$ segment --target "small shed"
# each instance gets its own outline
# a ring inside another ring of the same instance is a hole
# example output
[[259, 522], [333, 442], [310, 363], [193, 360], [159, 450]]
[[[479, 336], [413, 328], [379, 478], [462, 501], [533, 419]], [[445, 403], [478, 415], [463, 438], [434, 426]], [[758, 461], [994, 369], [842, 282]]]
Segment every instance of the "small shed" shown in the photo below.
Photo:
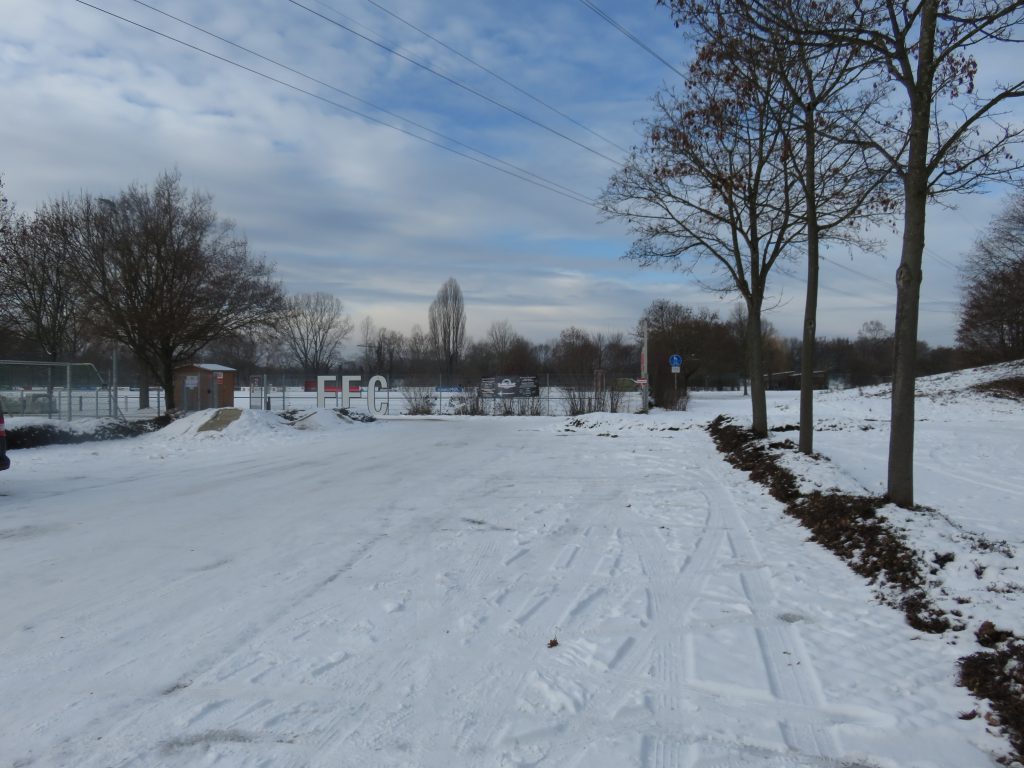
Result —
[[187, 412], [212, 408], [233, 407], [236, 375], [236, 370], [223, 365], [208, 363], [193, 363], [176, 367], [175, 372], [175, 392], [179, 408]]

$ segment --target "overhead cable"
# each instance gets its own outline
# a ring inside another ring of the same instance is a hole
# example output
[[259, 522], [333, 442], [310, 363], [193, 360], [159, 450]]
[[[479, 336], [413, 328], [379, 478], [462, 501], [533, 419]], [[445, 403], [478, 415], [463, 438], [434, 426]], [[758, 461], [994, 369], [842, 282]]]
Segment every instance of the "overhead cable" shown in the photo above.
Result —
[[580, 0], [580, 2], [628, 38], [679, 76], [684, 79], [687, 77], [672, 64], [651, 48], [638, 37], [589, 0]]
[[398, 50], [360, 32], [296, 0], [288, 0], [288, 2], [329, 23], [421, 69], [513, 115], [616, 165], [619, 161], [518, 110], [419, 61], [402, 53]]
[[594, 206], [594, 201], [578, 193], [567, 192], [534, 179], [456, 149], [342, 104], [278, 78], [195, 45], [83, 0], [73, 0], [77, 3], [134, 26], [225, 63], [330, 105], [371, 122], [396, 131], [413, 138], [513, 177], [584, 204]]
[[[399, 22], [431, 40], [445, 49], [523, 95], [624, 153], [628, 150], [569, 115], [523, 88], [481, 63], [389, 9], [374, 0], [366, 0], [368, 3]], [[339, 13], [321, 0], [316, 0], [317, 4], [329, 8], [336, 13]]]
[[386, 108], [369, 101], [272, 58], [266, 56], [190, 22], [166, 12], [141, 0], [132, 0], [137, 4], [175, 21], [181, 24], [310, 81], [418, 128], [451, 143], [462, 147], [553, 187], [557, 187], [576, 197], [584, 196], [567, 187], [463, 142]]

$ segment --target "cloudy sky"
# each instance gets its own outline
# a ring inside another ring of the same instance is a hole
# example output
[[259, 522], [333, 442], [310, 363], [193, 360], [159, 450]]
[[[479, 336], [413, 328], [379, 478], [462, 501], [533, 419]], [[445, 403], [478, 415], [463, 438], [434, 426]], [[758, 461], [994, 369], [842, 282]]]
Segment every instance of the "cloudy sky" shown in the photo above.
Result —
[[[483, 336], [491, 322], [506, 319], [533, 341], [546, 341], [571, 324], [595, 331], [631, 331], [644, 307], [658, 297], [729, 313], [732, 300], [707, 293], [686, 276], [668, 270], [642, 270], [620, 258], [631, 242], [622, 224], [604, 221], [584, 199], [595, 197], [639, 135], [636, 121], [649, 113], [650, 96], [679, 75], [595, 12], [594, 4], [662, 58], [681, 69], [690, 52], [665, 11], [652, 0], [325, 0], [151, 0], [17, 0], [0, 0], [0, 79], [5, 117], [0, 122], [0, 168], [7, 194], [22, 211], [65, 193], [115, 194], [131, 182], [151, 183], [161, 171], [178, 167], [187, 186], [212, 193], [218, 212], [235, 221], [255, 252], [274, 262], [288, 292], [328, 291], [342, 299], [353, 318], [407, 332], [414, 323], [426, 324], [427, 306], [449, 275], [463, 286], [470, 335]], [[920, 335], [931, 343], [951, 343], [955, 331], [959, 264], [967, 247], [1005, 199], [1002, 192], [962, 199], [957, 211], [934, 209], [930, 217]], [[896, 245], [884, 257], [833, 251], [823, 271], [820, 334], [853, 336], [868, 319], [893, 325]], [[769, 318], [785, 335], [799, 335], [803, 287], [798, 264], [792, 276], [777, 275]]]

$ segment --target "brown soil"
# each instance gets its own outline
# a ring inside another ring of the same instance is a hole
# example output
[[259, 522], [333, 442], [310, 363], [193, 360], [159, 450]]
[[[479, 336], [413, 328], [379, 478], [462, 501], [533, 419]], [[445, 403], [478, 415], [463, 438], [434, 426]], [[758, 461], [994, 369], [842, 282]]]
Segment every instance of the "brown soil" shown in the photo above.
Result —
[[1024, 376], [1016, 376], [978, 384], [972, 388], [976, 391], [1004, 398], [1024, 401]]
[[787, 514], [797, 519], [812, 532], [812, 539], [842, 558], [853, 570], [881, 588], [880, 596], [883, 601], [904, 611], [911, 626], [926, 632], [941, 633], [951, 628], [951, 622], [928, 598], [924, 590], [928, 566], [878, 510], [887, 503], [883, 498], [819, 492], [801, 495], [796, 477], [776, 460], [777, 451], [797, 447], [789, 441], [767, 444], [757, 439], [751, 431], [739, 427], [720, 416], [711, 423], [709, 430], [719, 449], [733, 465], [748, 472], [751, 479], [766, 487], [774, 498], [785, 504]]
[[[998, 630], [989, 622], [984, 622], [976, 633], [980, 644], [991, 649], [977, 652], [960, 660], [959, 683], [977, 697], [989, 700], [995, 716], [988, 718], [992, 724], [1001, 727], [1008, 737], [1016, 753], [1013, 759], [1024, 762], [1024, 640], [1006, 631]], [[1009, 764], [1010, 759], [1000, 761]]]
[[[707, 428], [725, 459], [768, 489], [772, 496], [784, 504], [786, 513], [797, 519], [812, 532], [811, 538], [840, 557], [856, 572], [878, 587], [880, 600], [904, 611], [909, 624], [918, 630], [936, 634], [964, 629], [963, 623], [951, 617], [931, 602], [926, 592], [927, 574], [951, 561], [954, 555], [936, 553], [931, 564], [909, 546], [903, 533], [895, 528], [879, 511], [888, 501], [883, 498], [816, 492], [801, 494], [796, 476], [777, 461], [779, 450], [796, 448], [789, 440], [770, 444], [719, 415]], [[978, 643], [987, 649], [961, 659], [959, 682], [978, 698], [988, 699], [992, 713], [987, 716], [990, 723], [1002, 729], [1009, 739], [1015, 753], [1000, 760], [1008, 765], [1016, 761], [1024, 762], [1024, 640], [985, 621], [977, 630]], [[1003, 386], [1014, 381], [1024, 399], [1024, 377], [991, 383]], [[960, 715], [967, 719], [977, 716], [977, 711]]]

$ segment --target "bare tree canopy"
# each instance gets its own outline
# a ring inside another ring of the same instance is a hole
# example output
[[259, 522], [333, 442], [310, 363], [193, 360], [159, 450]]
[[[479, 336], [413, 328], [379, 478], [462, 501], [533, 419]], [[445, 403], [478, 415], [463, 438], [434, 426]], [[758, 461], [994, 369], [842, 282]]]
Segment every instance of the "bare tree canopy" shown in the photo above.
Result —
[[786, 95], [778, 76], [752, 66], [721, 80], [698, 68], [690, 75], [680, 95], [662, 93], [656, 99], [656, 116], [645, 123], [645, 140], [610, 181], [599, 202], [606, 215], [624, 219], [638, 237], [627, 255], [642, 265], [664, 264], [689, 273], [706, 260], [723, 279], [715, 288], [740, 293], [748, 307], [748, 372], [751, 382], [753, 429], [758, 434], [767, 434], [767, 409], [762, 376], [761, 320], [769, 273], [778, 261], [791, 253], [802, 237], [797, 179], [785, 157], [786, 139], [775, 118], [776, 103]]
[[486, 340], [493, 363], [495, 372], [508, 372], [508, 360], [514, 344], [518, 341], [519, 337], [508, 320], [494, 321], [488, 329]]
[[32, 220], [12, 216], [3, 225], [0, 237], [0, 283], [4, 286], [0, 317], [22, 337], [32, 342], [51, 360], [75, 357], [83, 347], [83, 316], [81, 295], [70, 268], [72, 253], [63, 239], [55, 235], [50, 223], [64, 214], [58, 205], [49, 205], [38, 210]]
[[343, 302], [336, 297], [322, 292], [295, 295], [288, 297], [286, 310], [281, 325], [282, 338], [295, 360], [302, 368], [305, 376], [309, 377], [330, 370], [338, 359], [339, 348], [354, 329], [353, 322], [343, 311]]
[[[815, 52], [853, 51], [872, 80], [864, 86], [879, 90], [885, 98], [859, 121], [848, 121], [836, 137], [878, 156], [902, 185], [903, 233], [900, 264], [895, 276], [897, 298], [887, 495], [895, 504], [913, 506], [914, 400], [918, 323], [927, 202], [942, 193], [975, 191], [991, 180], [1009, 180], [1024, 164], [1009, 151], [1024, 139], [1024, 125], [1009, 121], [1005, 107], [1009, 100], [1024, 96], [1024, 80], [1012, 68], [1009, 80], [979, 76], [981, 56], [1012, 56], [1024, 38], [1024, 4], [1019, 0], [963, 0], [954, 4], [936, 0], [860, 0], [810, 5], [811, 11], [826, 7], [827, 13], [791, 14], [794, 0], [744, 0], [763, 29], [773, 27]], [[677, 15], [677, 23], [687, 23], [686, 15]], [[674, 8], [682, 3], [661, 0]]]
[[823, 32], [822, 39], [829, 44], [860, 46], [875, 63], [881, 77], [895, 85], [895, 114], [881, 116], [860, 139], [888, 159], [903, 184], [904, 216], [901, 262], [896, 274], [897, 297], [887, 492], [891, 501], [906, 507], [914, 506], [913, 468], [916, 362], [927, 201], [942, 193], [974, 190], [991, 179], [1006, 179], [1024, 166], [1008, 152], [1024, 138], [1024, 126], [1007, 123], [999, 105], [1024, 95], [1024, 80], [996, 81], [982, 92], [977, 79], [979, 64], [974, 52], [1000, 55], [1000, 47], [1024, 41], [1024, 4], [1017, 0], [968, 0], [950, 5], [939, 0], [870, 0], [851, 8], [848, 25], [842, 22]]
[[458, 282], [453, 278], [449, 278], [440, 288], [429, 309], [429, 331], [431, 343], [443, 372], [451, 377], [456, 371], [465, 347], [465, 333], [466, 317], [462, 292]]
[[972, 354], [977, 362], [1000, 362], [1024, 357], [1024, 191], [1015, 195], [1001, 214], [995, 218], [984, 235], [978, 239], [968, 257], [964, 271], [965, 284], [957, 341]]
[[787, 20], [785, 25], [762, 15], [758, 3], [745, 0], [661, 0], [670, 6], [676, 19], [696, 31], [701, 46], [694, 69], [705, 78], [730, 80], [751, 67], [771, 71], [783, 86], [772, 104], [778, 127], [787, 137], [783, 151], [800, 183], [806, 239], [806, 291], [801, 366], [800, 450], [809, 454], [813, 452], [813, 390], [820, 256], [822, 244], [832, 241], [868, 244], [861, 235], [861, 222], [875, 218], [892, 205], [887, 183], [892, 177], [887, 164], [858, 143], [844, 138], [880, 103], [885, 91], [859, 86], [869, 76], [869, 62], [858, 47], [828, 47], [809, 45], [805, 29], [840, 12], [839, 0], [777, 0], [771, 4], [773, 13]]
[[168, 410], [176, 407], [173, 375], [175, 366], [188, 361], [213, 340], [277, 322], [285, 302], [271, 265], [250, 256], [246, 240], [235, 235], [233, 224], [217, 217], [210, 196], [185, 190], [177, 172], [161, 173], [152, 189], [133, 184], [111, 201], [86, 195], [61, 201], [50, 207], [61, 214], [52, 223], [75, 253], [73, 266], [97, 334], [129, 347], [165, 390]]

